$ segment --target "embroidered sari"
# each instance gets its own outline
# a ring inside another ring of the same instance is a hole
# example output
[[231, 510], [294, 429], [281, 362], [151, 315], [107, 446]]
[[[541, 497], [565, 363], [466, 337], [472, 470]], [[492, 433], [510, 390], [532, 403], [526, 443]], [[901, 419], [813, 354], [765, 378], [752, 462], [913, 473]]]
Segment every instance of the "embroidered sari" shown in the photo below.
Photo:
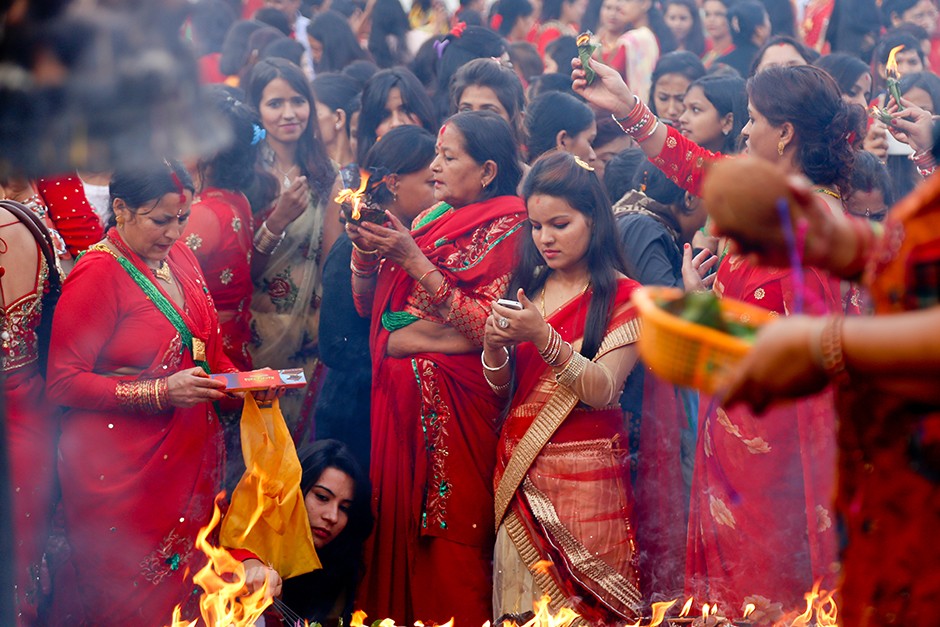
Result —
[[252, 241], [254, 230], [253, 218], [247, 198], [240, 192], [218, 188], [207, 188], [202, 191], [193, 202], [191, 215], [182, 238], [196, 256], [219, 313], [223, 346], [226, 354], [239, 370], [246, 371], [252, 370], [252, 361], [249, 353], [251, 312], [250, 307], [253, 290], [250, 267], [253, 248]]
[[[803, 596], [818, 578], [831, 590], [838, 572], [832, 497], [835, 485], [835, 440], [836, 418], [830, 390], [772, 410], [759, 419], [742, 407], [727, 411], [705, 394], [699, 402], [699, 428], [690, 506], [685, 583], [687, 593], [739, 611], [749, 601], [771, 622], [783, 611], [803, 608]], [[737, 299], [785, 316], [798, 311], [800, 302], [806, 314], [843, 313], [839, 281], [814, 269], [805, 269], [802, 288], [791, 270], [751, 265], [742, 257], [728, 256], [720, 262], [714, 290], [719, 296]], [[649, 160], [682, 188], [698, 196], [704, 176], [705, 162], [725, 157], [701, 148], [671, 128], [662, 152]]]
[[[38, 363], [39, 349], [38, 331], [42, 316], [43, 294], [48, 285], [49, 268], [39, 246], [34, 244], [36, 259], [34, 288], [10, 302], [0, 298], [0, 364], [10, 476], [14, 553], [12, 557], [17, 625], [36, 625], [40, 592], [38, 583], [41, 562], [48, 537], [55, 489], [55, 440], [58, 427], [54, 407], [46, 401], [44, 380]], [[16, 266], [8, 266], [7, 270], [15, 270]], [[19, 225], [13, 221], [5, 226]], [[0, 285], [0, 297], [4, 294]]]
[[318, 198], [311, 192], [309, 203], [303, 213], [287, 226], [283, 240], [269, 260], [263, 274], [255, 280], [254, 294], [251, 303], [251, 355], [255, 368], [269, 367], [276, 369], [303, 368], [308, 382], [308, 388], [288, 390], [280, 400], [283, 415], [297, 442], [302, 444], [310, 436], [303, 421], [307, 415], [305, 399], [320, 367], [318, 354], [319, 314], [322, 291], [321, 258], [325, 209], [328, 197]]
[[[824, 589], [833, 590], [838, 574], [837, 541], [832, 499], [835, 487], [835, 438], [836, 420], [831, 389], [820, 394], [771, 409], [759, 418], [742, 406], [726, 411], [713, 398], [703, 395], [700, 402], [699, 435], [691, 496], [686, 581], [687, 593], [721, 603], [721, 607], [738, 609], [751, 602], [770, 620], [777, 620], [780, 611], [803, 610], [803, 595], [820, 579]], [[785, 316], [795, 311], [795, 303], [801, 293], [807, 313], [843, 313], [838, 281], [812, 269], [805, 270], [805, 288], [800, 292], [791, 271], [752, 266], [744, 258], [732, 255], [725, 258], [718, 271], [714, 290], [721, 297], [731, 297]]]
[[[497, 451], [495, 507], [498, 532], [494, 565], [494, 602], [496, 614], [528, 612], [543, 593], [551, 595], [553, 607], [572, 607], [588, 624], [612, 624], [639, 617], [641, 599], [633, 527], [627, 434], [618, 403], [597, 411], [580, 405], [573, 391], [556, 383], [552, 371], [531, 343], [524, 343], [516, 351], [517, 386], [510, 413], [503, 426]], [[596, 358], [638, 340], [639, 322], [628, 298], [638, 284], [628, 278], [619, 281], [612, 318]], [[547, 319], [565, 340], [572, 343], [582, 338], [592, 293], [588, 292], [569, 301]]]
[[[48, 395], [65, 408], [58, 451], [58, 470], [74, 580], [55, 592], [59, 600], [72, 599], [82, 606], [61, 608], [74, 624], [119, 625], [168, 623], [174, 606], [195, 601], [191, 576], [201, 565], [200, 552], [192, 547], [197, 533], [210, 519], [223, 460], [219, 424], [211, 403], [144, 413], [134, 399], [139, 384], [196, 366], [192, 352], [175, 327], [104, 245], [96, 245], [82, 258], [65, 283], [54, 319], [48, 374]], [[204, 340], [206, 360], [214, 373], [235, 370], [223, 351], [215, 309], [195, 258], [182, 241], [176, 242], [166, 261], [184, 296], [185, 307], [172, 305], [194, 337]], [[150, 275], [139, 259], [134, 266]], [[151, 282], [169, 300], [158, 281]], [[183, 615], [196, 613], [189, 607]]]
[[493, 301], [505, 292], [526, 210], [520, 198], [514, 196], [502, 196], [456, 209], [440, 205], [418, 217], [413, 236], [423, 252], [454, 284], [451, 312], [445, 319], [429, 303], [430, 295], [396, 264], [384, 262], [379, 274], [373, 303], [370, 342], [373, 363], [371, 475], [376, 528], [366, 550], [367, 570], [361, 593], [362, 606], [373, 619], [391, 617], [399, 624], [412, 624], [415, 620], [444, 622], [454, 616], [458, 624], [479, 625], [490, 618], [493, 534], [492, 517], [493, 500], [492, 481], [501, 402], [484, 380], [478, 351], [462, 354], [417, 354], [397, 359], [386, 354], [390, 332], [383, 323], [383, 313], [403, 312], [455, 328], [477, 345], [482, 347], [483, 329]]

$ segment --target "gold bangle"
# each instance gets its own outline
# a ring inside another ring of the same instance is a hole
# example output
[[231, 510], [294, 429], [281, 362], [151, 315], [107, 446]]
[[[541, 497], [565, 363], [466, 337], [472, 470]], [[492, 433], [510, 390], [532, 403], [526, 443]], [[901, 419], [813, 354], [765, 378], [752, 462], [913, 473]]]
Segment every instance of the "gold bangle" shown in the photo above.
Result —
[[376, 255], [379, 253], [378, 249], [370, 250], [366, 250], [359, 247], [355, 242], [351, 242], [355, 251], [357, 251], [360, 253], [368, 255]]
[[587, 358], [573, 350], [573, 353], [565, 364], [561, 371], [555, 374], [556, 382], [569, 388], [573, 388], [577, 380], [583, 372], [588, 362]]
[[843, 329], [844, 317], [839, 315], [833, 315], [827, 321], [820, 336], [820, 352], [822, 368], [830, 379], [837, 381], [841, 381], [848, 378], [847, 369], [843, 349]]
[[424, 273], [421, 277], [417, 279], [417, 284], [422, 284], [423, 280], [433, 273], [438, 271], [438, 268], [435, 267], [430, 270]]

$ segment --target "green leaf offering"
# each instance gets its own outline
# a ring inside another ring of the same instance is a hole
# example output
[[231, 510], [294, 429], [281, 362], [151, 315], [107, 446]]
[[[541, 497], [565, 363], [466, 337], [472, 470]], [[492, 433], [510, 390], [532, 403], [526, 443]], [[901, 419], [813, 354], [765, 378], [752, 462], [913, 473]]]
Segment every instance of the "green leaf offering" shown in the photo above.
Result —
[[748, 342], [754, 342], [758, 329], [749, 325], [736, 321], [726, 320], [722, 313], [720, 301], [712, 291], [688, 293], [676, 300], [656, 302], [662, 309], [684, 320], [720, 331]]
[[586, 83], [591, 84], [596, 76], [596, 72], [590, 67], [590, 61], [595, 51], [599, 46], [592, 42], [593, 34], [590, 30], [578, 35], [576, 40], [579, 58], [585, 73]]

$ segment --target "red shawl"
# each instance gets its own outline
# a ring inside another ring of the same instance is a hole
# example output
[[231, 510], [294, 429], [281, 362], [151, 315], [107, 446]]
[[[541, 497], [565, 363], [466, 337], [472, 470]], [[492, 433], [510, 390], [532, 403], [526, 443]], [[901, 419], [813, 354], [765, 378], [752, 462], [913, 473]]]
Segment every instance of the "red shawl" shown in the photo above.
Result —
[[[444, 321], [435, 312], [420, 308], [427, 295], [397, 264], [385, 263], [380, 271], [372, 313], [371, 348], [373, 363], [372, 418], [372, 457], [373, 505], [378, 521], [367, 552], [367, 572], [362, 595], [363, 606], [373, 618], [393, 617], [400, 624], [410, 624], [416, 619], [444, 622], [454, 615], [460, 624], [480, 624], [489, 618], [492, 542], [492, 476], [500, 402], [484, 381], [477, 352], [459, 355], [419, 354], [398, 360], [385, 354], [390, 332], [382, 326], [381, 315], [387, 311], [406, 311], [456, 328], [479, 344], [492, 301], [504, 293], [525, 214], [521, 199], [507, 195], [451, 211], [412, 232], [418, 245], [454, 286], [451, 313]], [[433, 546], [463, 546], [474, 553], [449, 581], [437, 571], [427, 550], [431, 538], [451, 541]], [[422, 576], [436, 582], [433, 593], [418, 583]]]

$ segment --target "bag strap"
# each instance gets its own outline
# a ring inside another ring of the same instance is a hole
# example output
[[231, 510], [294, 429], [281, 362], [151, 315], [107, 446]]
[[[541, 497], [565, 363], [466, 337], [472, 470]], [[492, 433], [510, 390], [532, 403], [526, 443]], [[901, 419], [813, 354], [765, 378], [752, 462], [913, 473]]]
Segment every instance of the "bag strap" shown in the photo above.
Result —
[[58, 292], [61, 288], [61, 277], [58, 270], [58, 265], [51, 236], [44, 222], [23, 204], [13, 200], [3, 199], [0, 203], [0, 207], [10, 212], [27, 227], [36, 241], [46, 261], [49, 273], [48, 278], [51, 292]]

